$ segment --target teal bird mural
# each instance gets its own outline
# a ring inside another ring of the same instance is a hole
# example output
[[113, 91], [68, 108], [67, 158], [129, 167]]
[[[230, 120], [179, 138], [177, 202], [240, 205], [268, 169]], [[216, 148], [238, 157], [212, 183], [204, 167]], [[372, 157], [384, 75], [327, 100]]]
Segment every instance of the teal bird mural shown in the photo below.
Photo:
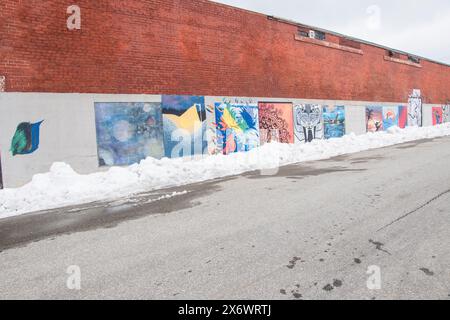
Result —
[[11, 146], [10, 150], [13, 156], [30, 154], [34, 152], [38, 149], [39, 145], [40, 127], [43, 121], [39, 121], [41, 122], [35, 123], [24, 122], [19, 124], [14, 135], [12, 139]]

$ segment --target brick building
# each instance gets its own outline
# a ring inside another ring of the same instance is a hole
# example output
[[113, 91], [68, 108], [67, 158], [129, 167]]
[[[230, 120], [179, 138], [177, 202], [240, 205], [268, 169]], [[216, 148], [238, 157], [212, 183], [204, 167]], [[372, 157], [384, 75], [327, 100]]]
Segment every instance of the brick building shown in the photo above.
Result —
[[[424, 125], [432, 123], [431, 108], [447, 104], [450, 99], [450, 68], [446, 64], [309, 26], [204, 0], [72, 0], [24, 1], [2, 0], [0, 4], [0, 92], [0, 145], [3, 179], [5, 186], [17, 186], [28, 182], [34, 174], [48, 171], [54, 161], [65, 161], [82, 174], [99, 170], [98, 120], [95, 107], [97, 103], [164, 103], [164, 95], [187, 95], [204, 97], [205, 107], [228, 98], [257, 104], [261, 102], [304, 103], [345, 106], [347, 114], [347, 132], [365, 133], [366, 105], [397, 106], [407, 103], [415, 88], [424, 106]], [[41, 124], [40, 145], [21, 155], [11, 153], [11, 140], [19, 125], [30, 130], [37, 123]]]

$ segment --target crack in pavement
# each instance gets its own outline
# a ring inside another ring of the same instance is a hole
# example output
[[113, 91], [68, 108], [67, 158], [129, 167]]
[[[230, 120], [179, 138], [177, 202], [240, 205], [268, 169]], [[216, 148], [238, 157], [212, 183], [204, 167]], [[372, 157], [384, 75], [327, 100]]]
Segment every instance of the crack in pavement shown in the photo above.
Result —
[[400, 221], [404, 219], [410, 215], [422, 209], [446, 194], [450, 193], [450, 189], [447, 190], [439, 194], [424, 204], [411, 211], [400, 217], [388, 224], [377, 230], [377, 232], [379, 232]]

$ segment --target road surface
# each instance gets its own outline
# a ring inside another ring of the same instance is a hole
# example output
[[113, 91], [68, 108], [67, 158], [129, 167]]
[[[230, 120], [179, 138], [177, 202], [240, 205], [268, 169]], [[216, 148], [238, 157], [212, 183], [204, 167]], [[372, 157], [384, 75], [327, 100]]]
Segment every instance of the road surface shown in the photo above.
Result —
[[[415, 142], [326, 160], [282, 167], [276, 175], [264, 176], [256, 172], [234, 177], [146, 194], [110, 203], [99, 203], [0, 220], [0, 299], [298, 299], [450, 299], [450, 137]], [[67, 288], [68, 266], [79, 266], [81, 290], [71, 290]], [[175, 191], [189, 191], [170, 199], [154, 201], [160, 196]]]

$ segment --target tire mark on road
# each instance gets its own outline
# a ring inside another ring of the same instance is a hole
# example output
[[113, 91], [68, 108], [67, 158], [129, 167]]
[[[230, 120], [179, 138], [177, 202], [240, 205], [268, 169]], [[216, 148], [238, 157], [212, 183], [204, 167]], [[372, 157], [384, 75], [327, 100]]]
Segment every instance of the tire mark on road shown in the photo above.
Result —
[[449, 193], [450, 193], [450, 189], [447, 190], [439, 194], [424, 204], [411, 211], [400, 217], [388, 224], [377, 230], [377, 232], [379, 232], [400, 221], [404, 219], [410, 215], [413, 214], [418, 211], [429, 205], [433, 202], [437, 200], [443, 196]]

